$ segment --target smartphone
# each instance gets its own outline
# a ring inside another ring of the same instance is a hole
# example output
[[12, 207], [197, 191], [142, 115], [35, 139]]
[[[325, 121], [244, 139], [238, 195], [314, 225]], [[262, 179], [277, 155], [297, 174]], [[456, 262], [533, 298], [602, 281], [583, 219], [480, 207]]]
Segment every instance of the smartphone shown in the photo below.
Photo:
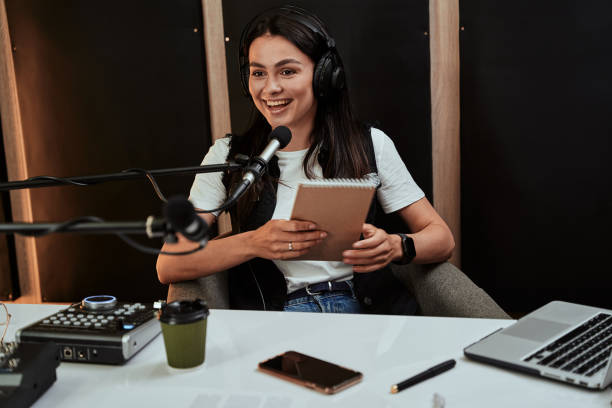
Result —
[[363, 377], [362, 373], [310, 356], [294, 351], [289, 351], [259, 363], [258, 369], [263, 372], [315, 390], [327, 394], [333, 394], [359, 382]]

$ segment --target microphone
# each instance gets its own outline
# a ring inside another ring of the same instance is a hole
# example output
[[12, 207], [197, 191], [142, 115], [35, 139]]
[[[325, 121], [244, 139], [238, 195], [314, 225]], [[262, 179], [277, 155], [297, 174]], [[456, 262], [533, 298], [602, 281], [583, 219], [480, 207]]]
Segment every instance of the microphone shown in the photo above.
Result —
[[192, 203], [182, 196], [174, 196], [169, 199], [164, 210], [164, 214], [166, 221], [175, 232], [179, 232], [189, 240], [197, 242], [204, 246], [207, 241], [208, 226], [202, 218], [198, 216]]
[[270, 133], [270, 140], [268, 144], [259, 156], [254, 157], [246, 168], [242, 180], [229, 196], [226, 201], [226, 205], [236, 200], [257, 180], [264, 174], [268, 163], [277, 150], [284, 148], [288, 145], [292, 137], [291, 132], [286, 126], [279, 126]]

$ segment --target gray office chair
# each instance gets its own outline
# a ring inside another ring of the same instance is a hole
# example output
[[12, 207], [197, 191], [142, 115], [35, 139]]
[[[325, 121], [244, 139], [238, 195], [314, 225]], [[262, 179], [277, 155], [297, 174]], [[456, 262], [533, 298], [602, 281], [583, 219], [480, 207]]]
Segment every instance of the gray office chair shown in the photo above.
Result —
[[[398, 279], [403, 282], [415, 297], [423, 315], [430, 316], [461, 317], [496, 318], [506, 319], [510, 317], [486, 292], [477, 286], [460, 270], [450, 263], [423, 265], [410, 265], [402, 266], [392, 265], [393, 272]], [[223, 272], [195, 280], [170, 284], [167, 301], [201, 298], [205, 300], [211, 308], [229, 309], [229, 303], [227, 273]]]

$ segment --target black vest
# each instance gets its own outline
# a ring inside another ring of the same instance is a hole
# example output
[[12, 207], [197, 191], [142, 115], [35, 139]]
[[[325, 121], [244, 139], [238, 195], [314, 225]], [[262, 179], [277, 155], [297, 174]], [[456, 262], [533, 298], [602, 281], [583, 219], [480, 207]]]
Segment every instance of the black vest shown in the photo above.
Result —
[[[287, 295], [287, 288], [284, 276], [271, 260], [260, 258], [255, 258], [229, 270], [229, 284], [230, 306], [234, 309], [265, 310], [283, 310]], [[406, 287], [393, 276], [388, 266], [370, 273], [355, 273], [353, 279], [355, 291], [364, 311], [379, 314], [416, 314], [417, 304]], [[241, 225], [241, 231], [250, 231], [259, 228], [272, 218], [276, 203], [277, 183], [266, 183], [244, 225]], [[372, 141], [369, 128], [367, 128], [367, 149], [371, 172], [376, 173], [377, 169]], [[375, 195], [366, 219], [367, 223], [374, 224], [377, 207], [377, 200]], [[279, 174], [278, 161], [275, 156], [268, 165], [270, 174]], [[224, 182], [229, 192], [228, 178], [224, 176]], [[324, 162], [320, 156], [318, 162]], [[321, 156], [326, 150], [322, 149]], [[230, 155], [234, 154], [230, 148]]]

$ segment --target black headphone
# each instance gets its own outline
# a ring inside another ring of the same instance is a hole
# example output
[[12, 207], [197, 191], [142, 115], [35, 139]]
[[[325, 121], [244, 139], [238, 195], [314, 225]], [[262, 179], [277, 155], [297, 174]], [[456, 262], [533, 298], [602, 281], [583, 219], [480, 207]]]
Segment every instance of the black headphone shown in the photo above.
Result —
[[281, 14], [300, 23], [324, 40], [327, 50], [315, 65], [313, 79], [313, 90], [316, 98], [325, 98], [344, 88], [345, 84], [345, 75], [340, 58], [336, 50], [334, 39], [329, 36], [320, 21], [316, 16], [302, 8], [290, 5], [280, 7], [268, 10], [258, 15], [247, 24], [241, 34], [239, 53], [239, 63], [242, 87], [246, 96], [249, 96], [249, 81], [250, 73], [248, 57], [248, 50], [245, 50], [246, 44], [246, 37], [251, 30], [255, 22], [268, 15]]

